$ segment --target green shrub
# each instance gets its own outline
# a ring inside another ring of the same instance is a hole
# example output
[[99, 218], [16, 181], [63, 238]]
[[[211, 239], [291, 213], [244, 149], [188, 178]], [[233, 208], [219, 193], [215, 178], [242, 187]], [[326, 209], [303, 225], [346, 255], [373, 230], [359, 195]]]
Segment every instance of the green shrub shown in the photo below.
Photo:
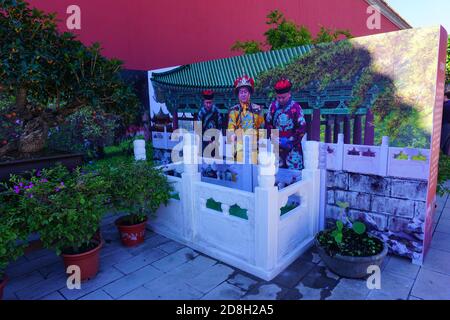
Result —
[[112, 208], [117, 212], [124, 212], [128, 213], [128, 224], [135, 224], [143, 222], [149, 213], [155, 213], [161, 204], [167, 204], [171, 196], [173, 189], [163, 172], [153, 167], [150, 161], [139, 161], [135, 162], [132, 158], [121, 157], [119, 158], [114, 158], [114, 164], [111, 166], [111, 162], [105, 161], [96, 164], [96, 169], [101, 176], [112, 184], [107, 192], [110, 196]]
[[0, 198], [0, 281], [3, 279], [7, 265], [23, 255], [26, 243], [27, 232], [22, 228], [21, 217], [16, 215], [15, 216], [16, 211], [7, 211], [9, 206], [8, 202], [6, 202], [7, 198], [5, 195], [1, 195]]
[[27, 232], [35, 232], [39, 234], [44, 247], [55, 250], [58, 255], [62, 253], [80, 253], [86, 251], [91, 245], [92, 239], [106, 210], [106, 204], [108, 197], [106, 191], [110, 189], [110, 183], [98, 174], [82, 172], [79, 168], [70, 173], [65, 167], [59, 165], [53, 168], [34, 173], [30, 179], [14, 176], [10, 179], [9, 192], [15, 194], [16, 198], [12, 205], [27, 226]]

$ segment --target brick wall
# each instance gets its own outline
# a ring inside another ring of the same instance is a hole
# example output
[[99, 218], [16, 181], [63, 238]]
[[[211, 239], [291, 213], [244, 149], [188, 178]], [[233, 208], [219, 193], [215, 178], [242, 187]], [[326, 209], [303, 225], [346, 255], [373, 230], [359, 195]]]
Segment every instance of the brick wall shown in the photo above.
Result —
[[328, 170], [327, 175], [327, 201], [326, 220], [329, 225], [339, 218], [340, 212], [337, 202], [347, 202], [350, 206], [347, 213], [351, 220], [359, 220], [365, 222], [371, 232], [387, 242], [392, 253], [410, 258], [414, 260], [419, 258], [422, 252], [424, 233], [425, 204], [427, 191], [427, 181], [390, 177], [386, 177]]

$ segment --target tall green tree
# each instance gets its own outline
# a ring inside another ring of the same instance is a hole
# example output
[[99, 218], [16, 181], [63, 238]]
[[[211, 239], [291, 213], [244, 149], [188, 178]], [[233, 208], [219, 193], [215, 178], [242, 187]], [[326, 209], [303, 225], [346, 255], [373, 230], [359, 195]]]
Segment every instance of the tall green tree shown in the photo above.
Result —
[[264, 51], [266, 47], [270, 50], [275, 50], [280, 49], [335, 41], [341, 38], [351, 38], [352, 36], [348, 30], [332, 30], [322, 26], [316, 37], [313, 37], [310, 31], [304, 26], [300, 26], [286, 19], [283, 13], [275, 9], [268, 14], [266, 24], [270, 27], [264, 34], [266, 41], [262, 43], [254, 40], [241, 42], [241, 41], [235, 42], [231, 49], [234, 51], [241, 51], [246, 54], [250, 54]]
[[31, 153], [41, 151], [45, 146], [49, 128], [56, 126], [64, 122], [67, 116], [86, 106], [123, 116], [126, 121], [138, 106], [138, 100], [132, 89], [121, 80], [120, 73], [122, 61], [104, 58], [101, 54], [100, 44], [86, 46], [70, 33], [60, 33], [57, 29], [56, 14], [48, 14], [36, 9], [31, 9], [28, 3], [22, 0], [0, 0], [0, 89], [3, 94], [15, 97], [15, 103], [9, 108], [8, 113], [18, 119], [23, 128], [18, 138], [3, 137], [0, 147], [0, 156], [17, 150], [22, 153]]

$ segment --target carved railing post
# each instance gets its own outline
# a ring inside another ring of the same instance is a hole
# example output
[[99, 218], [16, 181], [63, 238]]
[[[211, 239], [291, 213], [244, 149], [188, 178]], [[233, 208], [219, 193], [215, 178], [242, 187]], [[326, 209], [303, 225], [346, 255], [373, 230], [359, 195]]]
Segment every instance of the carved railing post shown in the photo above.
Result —
[[321, 179], [321, 166], [324, 165], [320, 163], [320, 147], [321, 143], [314, 141], [307, 141], [304, 153], [304, 166], [305, 168], [302, 172], [302, 180], [311, 182], [312, 187], [308, 190], [308, 194], [306, 198], [308, 209], [309, 225], [311, 234], [316, 234], [319, 228], [321, 193]]
[[195, 218], [196, 210], [194, 206], [195, 204], [194, 198], [195, 196], [195, 183], [201, 180], [200, 174], [198, 171], [198, 153], [199, 147], [198, 142], [194, 134], [189, 133], [184, 135], [183, 139], [183, 161], [184, 171], [182, 175], [182, 194], [181, 194], [183, 218], [183, 234], [186, 240], [193, 241], [196, 233]]
[[277, 264], [278, 233], [280, 214], [280, 210], [278, 207], [278, 189], [275, 185], [275, 175], [276, 171], [275, 160], [275, 155], [271, 152], [260, 152], [259, 156], [258, 175], [258, 185], [255, 189], [255, 260], [257, 266], [266, 270], [272, 270]]

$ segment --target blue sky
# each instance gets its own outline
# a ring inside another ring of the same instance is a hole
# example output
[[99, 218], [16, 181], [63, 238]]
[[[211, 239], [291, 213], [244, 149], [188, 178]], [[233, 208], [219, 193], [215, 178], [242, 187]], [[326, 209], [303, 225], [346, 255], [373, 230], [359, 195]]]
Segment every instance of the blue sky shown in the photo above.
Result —
[[414, 27], [423, 27], [437, 25], [443, 25], [450, 34], [450, 0], [386, 0], [387, 3], [393, 8]]

